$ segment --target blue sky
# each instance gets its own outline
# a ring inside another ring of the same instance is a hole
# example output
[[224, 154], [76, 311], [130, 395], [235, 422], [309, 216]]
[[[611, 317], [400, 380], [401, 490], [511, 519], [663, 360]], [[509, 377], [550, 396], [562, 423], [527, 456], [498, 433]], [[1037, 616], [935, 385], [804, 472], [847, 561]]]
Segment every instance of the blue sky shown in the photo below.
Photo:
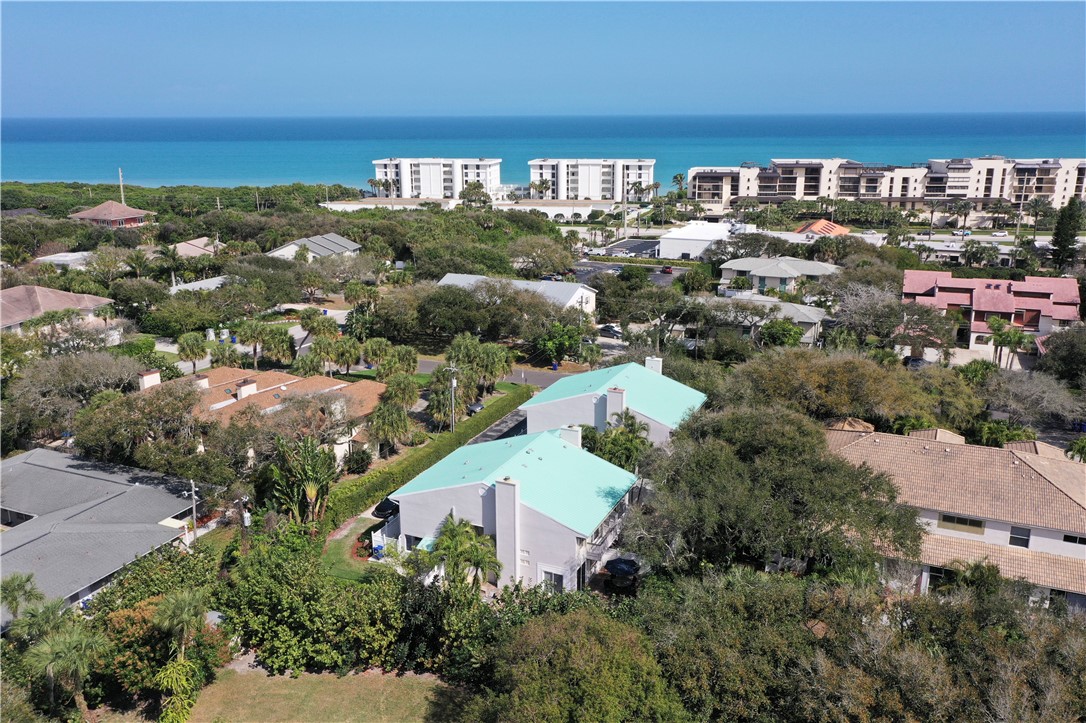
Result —
[[685, 114], [994, 111], [1082, 111], [1086, 104], [1086, 2], [848, 3], [401, 3], [40, 3], [2, 2], [0, 99], [5, 117], [122, 117]]

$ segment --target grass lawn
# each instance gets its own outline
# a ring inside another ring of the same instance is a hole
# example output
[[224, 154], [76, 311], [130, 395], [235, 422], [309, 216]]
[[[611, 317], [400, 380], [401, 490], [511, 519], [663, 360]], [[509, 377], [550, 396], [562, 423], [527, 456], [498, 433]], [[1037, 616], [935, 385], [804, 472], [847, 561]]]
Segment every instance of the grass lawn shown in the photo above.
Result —
[[[170, 363], [176, 363], [180, 361], [179, 356], [175, 353], [167, 351], [159, 351]], [[213, 341], [209, 342], [205, 341], [204, 346], [209, 352], [218, 345], [218, 341]], [[186, 364], [191, 364], [191, 362], [186, 362]]]
[[212, 723], [217, 720], [233, 723], [318, 721], [322, 722], [355, 721], [367, 723], [421, 721], [426, 719], [431, 697], [447, 688], [439, 681], [429, 677], [385, 675], [372, 673], [354, 674], [341, 678], [331, 674], [302, 674], [297, 678], [282, 676], [270, 677], [259, 671], [240, 673], [233, 670], [223, 670], [214, 684], [202, 691], [190, 719], [191, 723]]
[[372, 563], [358, 559], [351, 553], [359, 535], [364, 533], [368, 536], [371, 531], [384, 524], [385, 522], [361, 515], [351, 526], [346, 535], [336, 539], [332, 539], [327, 542], [322, 558], [330, 575], [341, 579], [357, 581], [365, 579], [367, 575], [367, 569]]
[[208, 550], [214, 554], [217, 560], [221, 561], [223, 555], [227, 547], [233, 540], [237, 532], [237, 528], [233, 526], [228, 527], [217, 527], [209, 532], [197, 538], [196, 546]]

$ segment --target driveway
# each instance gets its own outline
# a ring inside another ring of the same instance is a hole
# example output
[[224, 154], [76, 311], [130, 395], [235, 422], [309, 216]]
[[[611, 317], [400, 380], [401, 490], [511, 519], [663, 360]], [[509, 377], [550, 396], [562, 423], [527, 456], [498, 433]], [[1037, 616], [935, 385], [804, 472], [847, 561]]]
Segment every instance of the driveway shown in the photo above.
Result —
[[[621, 262], [603, 262], [587, 260], [579, 260], [574, 267], [575, 276], [578, 282], [585, 283], [596, 273], [604, 272], [611, 268], [622, 267], [635, 264], [625, 264]], [[689, 268], [676, 266], [673, 274], [669, 275], [660, 273], [660, 269], [667, 263], [666, 262], [656, 266], [640, 264], [635, 265], [642, 266], [648, 270], [650, 280], [658, 286], [670, 286], [676, 278], [687, 272]]]

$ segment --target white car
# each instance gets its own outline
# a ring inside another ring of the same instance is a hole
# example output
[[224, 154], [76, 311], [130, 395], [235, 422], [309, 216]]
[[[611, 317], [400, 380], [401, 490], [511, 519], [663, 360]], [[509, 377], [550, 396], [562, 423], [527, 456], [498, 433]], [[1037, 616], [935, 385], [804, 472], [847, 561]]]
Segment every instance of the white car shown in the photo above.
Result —
[[1006, 231], [997, 231], [990, 234], [994, 237], [1006, 237], [1008, 236], [1008, 232]]
[[962, 230], [956, 230], [952, 232], [952, 236], [961, 236], [963, 237], [971, 235], [971, 231], [967, 229]]
[[872, 229], [867, 229], [869, 230], [864, 230], [861, 235], [874, 235], [878, 233], [876, 231]]

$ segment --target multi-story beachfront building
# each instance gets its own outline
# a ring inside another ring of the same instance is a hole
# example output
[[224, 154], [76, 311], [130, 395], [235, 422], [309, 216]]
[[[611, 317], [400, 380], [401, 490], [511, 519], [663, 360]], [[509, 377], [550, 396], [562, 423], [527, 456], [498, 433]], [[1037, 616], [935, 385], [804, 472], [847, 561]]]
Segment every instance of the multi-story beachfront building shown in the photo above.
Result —
[[654, 159], [558, 159], [542, 158], [529, 161], [531, 184], [547, 181], [547, 189], [541, 196], [538, 190], [533, 189], [531, 197], [555, 200], [613, 200], [646, 201], [654, 196]]
[[741, 199], [751, 199], [763, 204], [780, 203], [787, 200], [815, 200], [821, 198], [879, 202], [895, 208], [925, 210], [933, 205], [965, 200], [974, 202], [977, 213], [976, 223], [987, 223], [983, 211], [1001, 202], [1024, 210], [1031, 199], [1042, 198], [1058, 209], [1072, 198], [1086, 199], [1086, 159], [1011, 159], [995, 156], [964, 159], [935, 159], [909, 166], [864, 163], [842, 158], [814, 159], [773, 159], [766, 168], [753, 163], [732, 167], [694, 167], [688, 171], [689, 195], [711, 213], [720, 213]]
[[[501, 185], [500, 174], [501, 159], [477, 158], [387, 158], [374, 161], [375, 173], [375, 191], [379, 197], [435, 199], [456, 199], [467, 184], [474, 182], [482, 183], [485, 191], [493, 197], [498, 197]], [[386, 181], [391, 185], [387, 188]]]

